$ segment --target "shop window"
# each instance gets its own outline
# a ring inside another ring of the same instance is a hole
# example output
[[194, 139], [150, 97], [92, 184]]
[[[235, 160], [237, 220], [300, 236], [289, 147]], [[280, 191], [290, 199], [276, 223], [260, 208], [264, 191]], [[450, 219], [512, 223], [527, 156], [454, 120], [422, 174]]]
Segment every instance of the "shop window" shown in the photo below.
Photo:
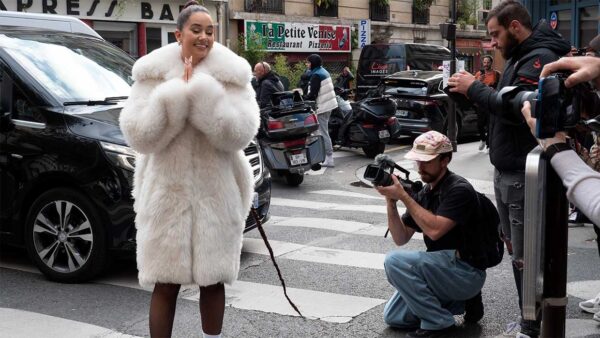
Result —
[[571, 44], [572, 44], [571, 37], [571, 23], [572, 21], [571, 16], [572, 18], [571, 10], [562, 10], [557, 12], [558, 14], [558, 23], [557, 32], [566, 40]]
[[580, 15], [579, 30], [579, 47], [583, 47], [588, 46], [589, 42], [598, 34], [598, 6], [591, 6], [589, 7], [584, 7], [579, 10]]
[[161, 28], [155, 27], [146, 27], [147, 52], [149, 53], [154, 50], [159, 48], [162, 46], [161, 35]]
[[175, 33], [173, 32], [169, 32], [168, 35], [168, 42], [169, 44], [177, 41], [176, 36], [175, 38]]
[[551, 0], [550, 3], [550, 5], [556, 5], [565, 4], [569, 4], [573, 1], [571, 0]]

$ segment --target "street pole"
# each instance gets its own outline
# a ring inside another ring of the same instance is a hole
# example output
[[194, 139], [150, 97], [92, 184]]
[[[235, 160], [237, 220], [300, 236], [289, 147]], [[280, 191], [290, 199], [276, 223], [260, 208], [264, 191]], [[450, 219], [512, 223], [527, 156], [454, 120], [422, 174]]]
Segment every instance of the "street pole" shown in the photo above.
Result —
[[[454, 152], [457, 152], [457, 140], [456, 110], [454, 101], [450, 99], [449, 112], [448, 110], [447, 123], [448, 128], [447, 130], [448, 136], [451, 142]], [[450, 48], [451, 52], [450, 73], [451, 77], [456, 71], [456, 37], [453, 33], [449, 40]], [[456, 25], [456, 0], [452, 0], [450, 5], [451, 7], [451, 24]]]
[[552, 167], [548, 165], [546, 183], [547, 192], [545, 199], [542, 203], [546, 203], [544, 257], [543, 295], [541, 337], [565, 337], [565, 324], [567, 299], [566, 294], [567, 271], [568, 223], [568, 202], [566, 198], [566, 191], [561, 180]]

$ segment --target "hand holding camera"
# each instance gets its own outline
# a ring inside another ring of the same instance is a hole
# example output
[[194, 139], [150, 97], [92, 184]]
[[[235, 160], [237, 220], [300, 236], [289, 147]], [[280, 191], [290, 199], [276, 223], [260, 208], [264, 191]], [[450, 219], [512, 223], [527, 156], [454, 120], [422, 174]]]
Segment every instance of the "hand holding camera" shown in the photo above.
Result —
[[[396, 164], [390, 156], [385, 154], [380, 154], [375, 159], [374, 163], [367, 166], [364, 174], [364, 178], [373, 184], [378, 191], [387, 198], [395, 201], [403, 199], [408, 196], [412, 196], [422, 189], [423, 183], [419, 181], [411, 181], [409, 178], [409, 171]], [[398, 176], [393, 173], [395, 169], [396, 169], [405, 175], [405, 178]]]

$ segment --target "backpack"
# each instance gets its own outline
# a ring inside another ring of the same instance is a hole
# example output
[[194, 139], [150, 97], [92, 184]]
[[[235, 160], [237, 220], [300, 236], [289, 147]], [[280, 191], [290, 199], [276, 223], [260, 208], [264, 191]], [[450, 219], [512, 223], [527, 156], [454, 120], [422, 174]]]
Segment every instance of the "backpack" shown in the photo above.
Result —
[[[503, 236], [500, 227], [500, 223], [498, 211], [490, 199], [480, 192], [474, 191], [477, 205], [475, 213], [470, 219], [469, 223], [462, 227], [462, 235], [463, 241], [460, 251], [459, 249], [460, 258], [476, 268], [483, 270], [496, 266], [502, 261], [504, 250]], [[459, 184], [463, 184], [467, 181], [452, 173], [447, 179], [445, 186], [440, 195], [440, 200], [443, 199], [444, 192]]]

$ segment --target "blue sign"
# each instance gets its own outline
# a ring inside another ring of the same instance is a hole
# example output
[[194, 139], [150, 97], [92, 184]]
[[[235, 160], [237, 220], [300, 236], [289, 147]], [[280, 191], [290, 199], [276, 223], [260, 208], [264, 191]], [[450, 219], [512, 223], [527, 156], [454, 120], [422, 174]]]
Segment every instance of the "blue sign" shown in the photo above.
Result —
[[358, 40], [359, 48], [362, 48], [369, 44], [370, 44], [371, 37], [370, 22], [369, 20], [360, 20], [359, 22], [358, 35]]
[[558, 16], [556, 11], [552, 11], [550, 15], [550, 20], [549, 24], [550, 26], [553, 30], [557, 29], [558, 25]]

